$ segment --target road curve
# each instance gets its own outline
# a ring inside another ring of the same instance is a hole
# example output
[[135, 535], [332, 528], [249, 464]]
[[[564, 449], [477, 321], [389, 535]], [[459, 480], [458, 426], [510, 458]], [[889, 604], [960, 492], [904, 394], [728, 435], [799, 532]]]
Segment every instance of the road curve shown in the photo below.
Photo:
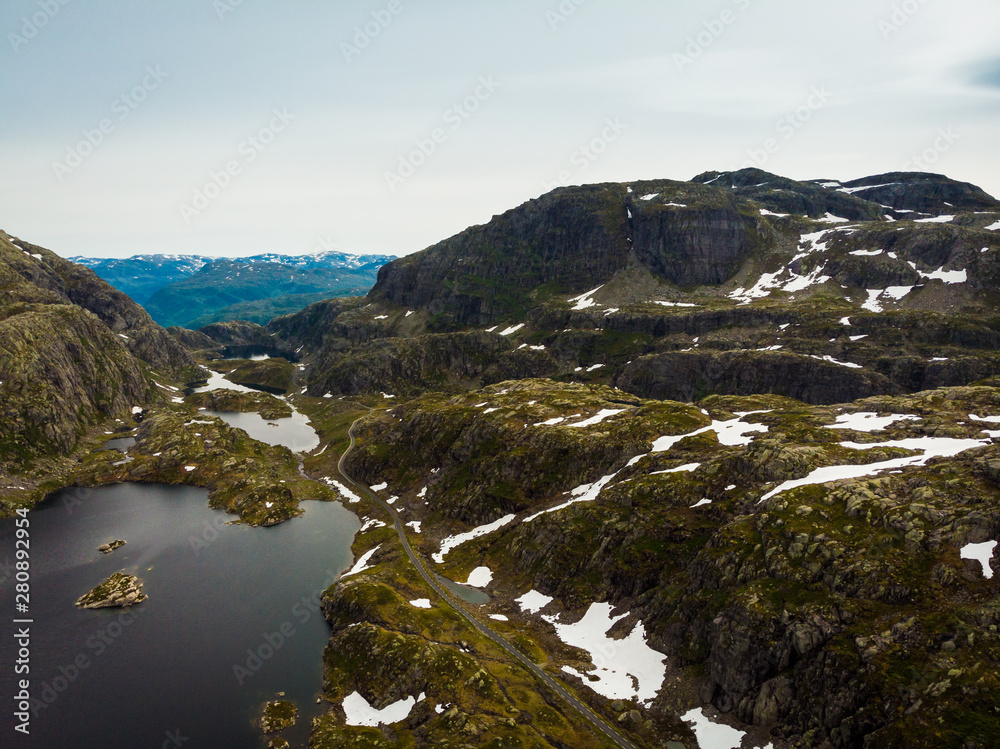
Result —
[[593, 725], [602, 734], [623, 749], [636, 749], [635, 745], [626, 739], [563, 686], [499, 634], [474, 616], [454, 599], [434, 578], [427, 570], [423, 562], [413, 550], [406, 536], [402, 520], [393, 507], [378, 497], [366, 486], [356, 481], [345, 472], [344, 465], [346, 459], [355, 446], [355, 427], [365, 417], [361, 417], [351, 424], [349, 432], [350, 444], [338, 463], [338, 472], [347, 483], [381, 506], [392, 517], [397, 534], [411, 563], [425, 581], [446, 604], [460, 615], [481, 634], [489, 639], [523, 665], [534, 677], [552, 690]]

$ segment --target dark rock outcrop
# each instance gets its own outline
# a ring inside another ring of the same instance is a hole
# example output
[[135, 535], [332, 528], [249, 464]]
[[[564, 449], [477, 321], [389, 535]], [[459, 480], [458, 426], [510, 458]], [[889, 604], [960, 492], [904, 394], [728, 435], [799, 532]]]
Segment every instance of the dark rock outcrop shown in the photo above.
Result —
[[813, 404], [828, 404], [846, 402], [875, 395], [900, 393], [901, 388], [884, 376], [804, 356], [781, 352], [757, 352], [736, 351], [715, 353], [705, 352], [669, 353], [642, 357], [624, 368], [616, 377], [614, 383], [617, 387], [641, 397], [693, 402], [712, 394], [743, 395], [767, 393], [789, 397]]
[[843, 183], [844, 187], [851, 190], [856, 197], [903, 211], [914, 211], [933, 215], [952, 214], [962, 211], [979, 211], [1000, 210], [1000, 202], [975, 185], [950, 179], [944, 175], [915, 172], [892, 172]]
[[706, 172], [695, 177], [692, 181], [728, 190], [740, 198], [752, 200], [773, 212], [821, 218], [828, 213], [854, 221], [879, 220], [884, 212], [879, 206], [868, 201], [813, 182], [802, 182], [782, 177], [753, 167], [731, 172]]
[[348, 350], [324, 350], [313, 362], [308, 372], [308, 391], [310, 395], [321, 396], [326, 394], [353, 395], [366, 393], [411, 394], [430, 388], [449, 390], [466, 389], [490, 370], [493, 380], [506, 369], [516, 367], [517, 363], [503, 357], [513, 348], [507, 340], [496, 334], [475, 331], [464, 333], [425, 335], [414, 338], [388, 338], [375, 340]]

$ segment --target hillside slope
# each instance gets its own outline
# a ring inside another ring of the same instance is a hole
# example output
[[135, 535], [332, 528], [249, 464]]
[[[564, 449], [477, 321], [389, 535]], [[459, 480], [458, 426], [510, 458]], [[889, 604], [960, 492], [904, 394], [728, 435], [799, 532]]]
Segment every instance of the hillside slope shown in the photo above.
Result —
[[191, 356], [137, 304], [104, 282], [87, 269], [63, 259], [49, 251], [0, 233], [0, 446], [0, 463], [22, 463], [40, 454], [69, 452], [84, 429], [105, 420], [131, 418], [133, 408], [163, 399], [151, 376], [154, 371], [164, 378], [178, 380], [196, 376]]

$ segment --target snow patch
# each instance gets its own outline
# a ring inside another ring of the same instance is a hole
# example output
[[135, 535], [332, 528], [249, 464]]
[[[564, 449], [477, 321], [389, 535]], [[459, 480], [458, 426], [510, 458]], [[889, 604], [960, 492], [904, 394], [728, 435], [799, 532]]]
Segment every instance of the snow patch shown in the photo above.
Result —
[[413, 696], [392, 704], [381, 710], [376, 710], [357, 691], [344, 698], [343, 706], [347, 725], [358, 727], [377, 727], [381, 724], [389, 725], [400, 722], [408, 718], [417, 701]]
[[475, 588], [486, 588], [492, 582], [493, 574], [490, 568], [486, 567], [479, 567], [471, 572], [465, 585]]
[[368, 563], [381, 546], [380, 544], [364, 554], [349, 571], [342, 576], [345, 578], [373, 568], [367, 565]]
[[967, 270], [950, 271], [946, 271], [942, 268], [929, 274], [918, 271], [921, 277], [933, 280], [940, 280], [946, 284], [950, 285], [968, 283], [968, 274]]
[[570, 428], [586, 428], [598, 424], [611, 417], [623, 413], [627, 409], [604, 409], [597, 414], [583, 421], [567, 425]]
[[988, 445], [988, 441], [947, 438], [923, 437], [873, 444], [862, 444], [849, 442], [839, 443], [843, 447], [856, 450], [870, 450], [876, 448], [899, 448], [921, 452], [923, 454], [862, 465], [841, 465], [818, 468], [804, 478], [784, 482], [762, 498], [760, 503], [786, 491], [803, 486], [823, 484], [841, 480], [862, 478], [875, 475], [884, 471], [926, 465], [931, 459], [939, 457], [952, 457], [969, 450]]
[[607, 634], [617, 622], [627, 617], [627, 613], [612, 617], [613, 606], [609, 603], [593, 603], [580, 621], [574, 624], [560, 624], [557, 617], [542, 616], [544, 620], [553, 625], [560, 640], [568, 645], [585, 650], [590, 654], [594, 669], [583, 673], [565, 665], [563, 670], [580, 678], [586, 686], [608, 699], [635, 699], [644, 704], [651, 702], [661, 687], [666, 674], [665, 655], [652, 649], [647, 643], [644, 625], [640, 620], [625, 639], [612, 639]]
[[476, 528], [471, 531], [446, 538], [441, 543], [440, 551], [432, 555], [434, 560], [439, 564], [443, 564], [445, 556], [452, 550], [463, 544], [475, 539], [492, 533], [502, 528], [510, 523], [515, 519], [515, 515], [511, 514], [504, 517], [498, 520], [493, 523]]
[[861, 412], [850, 414], [843, 414], [839, 416], [834, 424], [826, 427], [832, 429], [846, 429], [870, 433], [884, 430], [896, 422], [905, 421], [921, 421], [920, 416], [896, 414], [880, 417], [876, 412]]
[[970, 543], [961, 549], [961, 558], [974, 560], [980, 562], [982, 566], [984, 576], [988, 579], [992, 579], [994, 575], [990, 562], [997, 546], [997, 540], [978, 544]]
[[601, 285], [593, 290], [575, 298], [570, 299], [569, 302], [577, 304], [572, 309], [575, 311], [581, 311], [592, 307], [598, 304], [590, 298], [604, 287]]
[[555, 507], [540, 512], [525, 518], [524, 522], [530, 522], [543, 515], [559, 511], [577, 503], [595, 501], [601, 492], [618, 474], [621, 471], [608, 475], [591, 484], [585, 484], [578, 487], [569, 492], [573, 498], [566, 502]]
[[854, 363], [840, 361], [828, 355], [820, 357], [815, 355], [810, 355], [810, 358], [826, 362], [853, 369], [862, 369], [862, 366]]
[[548, 605], [554, 599], [534, 590], [530, 590], [519, 598], [515, 599], [523, 612], [534, 614], [540, 611]]
[[336, 490], [351, 503], [356, 503], [361, 501], [360, 497], [344, 485], [337, 481], [330, 478], [326, 478], [325, 482]]
[[715, 723], [706, 715], [702, 709], [694, 709], [681, 716], [682, 720], [692, 725], [700, 749], [737, 749], [741, 746], [745, 733], [729, 726], [723, 724]]
[[702, 465], [699, 463], [693, 463], [684, 465], [671, 469], [655, 472], [649, 475], [662, 475], [696, 471]]

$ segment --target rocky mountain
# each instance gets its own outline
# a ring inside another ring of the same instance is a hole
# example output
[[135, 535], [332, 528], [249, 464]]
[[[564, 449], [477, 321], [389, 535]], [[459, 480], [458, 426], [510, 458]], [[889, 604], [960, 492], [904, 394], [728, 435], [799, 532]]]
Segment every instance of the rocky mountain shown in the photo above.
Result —
[[[706, 172], [691, 182], [656, 181], [561, 188], [419, 253], [395, 261], [383, 269], [369, 299], [391, 306], [426, 309], [445, 325], [488, 325], [523, 313], [554, 297], [585, 293], [598, 285], [613, 286], [620, 279], [649, 278], [660, 293], [700, 292], [701, 297], [730, 295], [743, 281], [737, 274], [778, 258], [800, 264], [773, 279], [799, 277], [798, 266], [810, 272], [825, 240], [842, 240], [845, 252], [836, 273], [817, 274], [815, 283], [773, 284], [788, 291], [838, 280], [844, 284], [850, 267], [867, 262], [850, 260], [852, 250], [872, 248], [892, 233], [903, 231], [879, 264], [899, 278], [882, 277], [903, 286], [908, 261], [921, 265], [908, 274], [935, 271], [961, 258], [919, 251], [892, 254], [896, 244], [932, 243], [969, 256], [983, 247], [970, 233], [995, 221], [1000, 203], [973, 186], [928, 174], [886, 174], [843, 185], [838, 182], [797, 182], [754, 169], [731, 173]], [[938, 222], [941, 234], [923, 231]], [[761, 280], [762, 266], [752, 280]]]
[[65, 260], [45, 249], [0, 233], [0, 434], [0, 461], [6, 466], [24, 463], [39, 455], [69, 453], [87, 428], [110, 419], [131, 419], [135, 408], [165, 399], [154, 378], [181, 379], [194, 373], [194, 363], [187, 351], [151, 319], [141, 307], [97, 277], [91, 270]]
[[[820, 404], [973, 382], [999, 373], [997, 301], [1000, 278], [1000, 203], [974, 186], [929, 174], [888, 174], [850, 182], [799, 182], [751, 169], [732, 173], [708, 172], [689, 182], [660, 181], [561, 188], [426, 250], [385, 265], [364, 305], [320, 305], [270, 323], [267, 332], [309, 352], [308, 393], [417, 392], [426, 387], [428, 373], [438, 373], [437, 382], [488, 384], [496, 374], [606, 381], [643, 397], [695, 399], [714, 393], [746, 395], [764, 391]], [[497, 339], [470, 363], [460, 344], [428, 366], [423, 354], [457, 339], [419, 337], [474, 329]]]
[[216, 322], [239, 319], [265, 323], [274, 317], [298, 311], [312, 303], [334, 296], [363, 295], [373, 285], [378, 268], [394, 258], [380, 255], [361, 256], [335, 252], [322, 252], [303, 256], [290, 256], [271, 253], [230, 260], [201, 256], [167, 255], [140, 255], [125, 259], [110, 259], [75, 257], [70, 259], [91, 268], [102, 278], [146, 307], [156, 321], [165, 326], [201, 327]]
[[[434, 572], [486, 588], [491, 599], [475, 608], [524, 652], [574, 684], [578, 696], [637, 747], [697, 747], [708, 731], [729, 731], [743, 747], [988, 747], [1000, 741], [996, 588], [993, 550], [1000, 535], [999, 432], [1000, 414], [1000, 203], [974, 186], [930, 174], [887, 174], [850, 182], [789, 180], [757, 170], [702, 174], [690, 182], [654, 181], [560, 189], [382, 269], [365, 300], [328, 300], [259, 328], [244, 326], [237, 337], [297, 353], [301, 384], [337, 449], [307, 462], [309, 470], [332, 481], [345, 443], [341, 411], [358, 399], [375, 410], [358, 425], [345, 470], [393, 506], [408, 525], [408, 540]], [[325, 658], [330, 712], [313, 730], [316, 747], [341, 746], [370, 735], [345, 724], [341, 705], [352, 691], [379, 707], [421, 692], [436, 697], [456, 693], [441, 658], [461, 658], [461, 676], [485, 691], [456, 700], [444, 714], [418, 708], [391, 733], [421, 747], [452, 740], [517, 741], [540, 722], [506, 702], [477, 633], [457, 627], [440, 605], [415, 576], [380, 506], [360, 500], [364, 530], [354, 545], [363, 569], [328, 591], [324, 610], [335, 631]], [[199, 344], [220, 349], [237, 331], [204, 329]], [[540, 731], [549, 746], [589, 745], [590, 738]]]

